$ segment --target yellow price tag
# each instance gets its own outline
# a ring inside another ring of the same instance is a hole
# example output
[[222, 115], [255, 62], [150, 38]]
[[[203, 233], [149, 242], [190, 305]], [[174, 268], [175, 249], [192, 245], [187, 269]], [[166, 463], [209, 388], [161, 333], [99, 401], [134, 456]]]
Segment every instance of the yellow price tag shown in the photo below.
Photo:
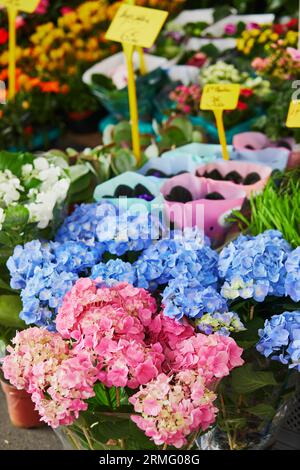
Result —
[[118, 10], [106, 34], [106, 39], [109, 40], [148, 48], [152, 47], [169, 13], [161, 10], [160, 10], [136, 6], [134, 5], [123, 4]]
[[294, 101], [292, 100], [290, 104], [287, 118], [286, 125], [289, 128], [299, 128], [300, 126], [300, 101], [298, 100]]
[[232, 110], [237, 107], [240, 91], [240, 85], [236, 84], [208, 84], [204, 87], [201, 98], [200, 107], [203, 110], [210, 110], [214, 112], [220, 143], [222, 147], [223, 160], [229, 160], [229, 155], [227, 147], [226, 137], [223, 120], [223, 110]]
[[208, 84], [204, 87], [201, 99], [200, 107], [204, 110], [217, 110], [221, 109], [226, 110], [232, 110], [237, 107], [240, 91], [240, 85], [236, 84]]
[[40, 2], [40, 0], [0, 0], [0, 4], [8, 8], [13, 8], [17, 10], [22, 11], [26, 13], [33, 13], [37, 7]]

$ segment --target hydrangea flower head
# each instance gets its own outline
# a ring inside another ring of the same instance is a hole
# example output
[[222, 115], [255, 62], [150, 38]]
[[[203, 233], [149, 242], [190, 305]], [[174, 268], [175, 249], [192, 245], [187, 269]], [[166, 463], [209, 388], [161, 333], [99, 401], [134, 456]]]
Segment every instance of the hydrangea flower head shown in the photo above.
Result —
[[136, 425], [145, 432], [146, 435], [158, 445], [166, 444], [179, 448], [187, 443], [187, 436], [196, 430], [200, 429], [204, 431], [214, 422], [217, 411], [213, 404], [217, 396], [206, 388], [201, 377], [191, 370], [186, 370], [170, 376], [165, 374], [161, 374], [154, 380], [149, 383], [129, 399], [138, 415], [132, 415], [131, 418]]
[[298, 247], [289, 254], [285, 266], [287, 273], [285, 281], [285, 294], [290, 297], [294, 302], [298, 302], [300, 299], [300, 247]]
[[260, 339], [256, 347], [258, 351], [266, 357], [279, 361], [283, 364], [287, 364], [290, 368], [294, 368], [300, 372], [300, 311], [298, 310], [291, 312], [285, 312], [279, 315], [275, 315], [265, 322], [264, 328], [259, 330]]
[[162, 300], [164, 308], [164, 314], [172, 318], [179, 320], [184, 316], [193, 319], [201, 318], [203, 314], [207, 313], [224, 312], [228, 310], [226, 300], [212, 287], [204, 287], [196, 281], [179, 277], [170, 281], [164, 291]]
[[219, 274], [224, 280], [221, 292], [224, 297], [230, 299], [241, 297], [245, 299], [252, 298], [262, 303], [267, 295], [283, 296], [285, 292], [285, 282], [286, 272], [285, 263], [291, 248], [289, 244], [284, 240], [280, 232], [273, 230], [269, 230], [255, 237], [246, 236], [240, 236], [223, 249], [219, 258]]

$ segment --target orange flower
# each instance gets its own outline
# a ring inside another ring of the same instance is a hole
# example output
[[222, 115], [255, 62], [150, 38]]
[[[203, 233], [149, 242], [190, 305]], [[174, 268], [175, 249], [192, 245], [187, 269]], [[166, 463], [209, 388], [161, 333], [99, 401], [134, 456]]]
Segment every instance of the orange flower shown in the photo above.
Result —
[[50, 81], [48, 82], [41, 82], [40, 84], [40, 88], [42, 92], [47, 93], [59, 93], [60, 91], [59, 81]]
[[68, 93], [70, 88], [69, 87], [67, 84], [63, 84], [61, 87], [60, 91], [62, 94], [66, 94]]
[[8, 78], [8, 69], [3, 69], [0, 73], [0, 80], [3, 81], [7, 80]]

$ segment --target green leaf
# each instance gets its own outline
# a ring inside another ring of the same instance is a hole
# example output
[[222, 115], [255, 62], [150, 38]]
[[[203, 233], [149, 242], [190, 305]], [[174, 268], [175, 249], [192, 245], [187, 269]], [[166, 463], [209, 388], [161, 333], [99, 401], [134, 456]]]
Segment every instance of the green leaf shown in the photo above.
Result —
[[3, 225], [3, 229], [6, 230], [10, 230], [19, 231], [20, 228], [25, 226], [28, 222], [29, 218], [29, 212], [27, 208], [21, 205], [17, 205], [15, 206], [9, 206], [6, 211], [5, 214], [5, 219]]
[[90, 170], [87, 164], [83, 163], [79, 164], [73, 165], [69, 167], [69, 174], [71, 182], [71, 184], [78, 180], [85, 175], [89, 173]]
[[22, 166], [27, 163], [32, 163], [34, 159], [33, 155], [29, 153], [17, 153], [5, 151], [0, 151], [0, 171], [7, 169], [20, 178], [21, 174]]
[[272, 419], [275, 414], [275, 410], [271, 405], [262, 403], [260, 404], [259, 404], [247, 409], [248, 412], [260, 418]]
[[80, 193], [90, 187], [91, 179], [91, 174], [88, 172], [79, 177], [71, 183], [69, 191], [69, 193], [72, 197], [75, 193], [76, 194]]
[[17, 295], [0, 295], [0, 324], [8, 327], [12, 327], [18, 329], [24, 329], [26, 326], [24, 322], [19, 318], [20, 311], [22, 310], [22, 303], [20, 297]]
[[191, 141], [193, 132], [193, 126], [189, 119], [188, 119], [184, 117], [175, 117], [175, 118], [171, 120], [171, 126], [180, 129], [183, 133], [187, 141]]
[[112, 160], [111, 164], [113, 172], [117, 175], [123, 173], [127, 171], [132, 171], [134, 170], [136, 166], [136, 162], [135, 158], [131, 152], [131, 151], [124, 149], [118, 149], [115, 154]]
[[272, 372], [267, 372], [257, 371], [253, 370], [251, 364], [247, 364], [235, 370], [231, 374], [232, 382], [232, 386], [234, 391], [240, 394], [245, 394], [250, 393], [258, 389], [262, 388], [266, 386], [273, 386], [278, 385], [274, 377]]
[[96, 87], [102, 87], [108, 90], [113, 90], [116, 88], [115, 87], [111, 78], [107, 77], [106, 75], [100, 74], [94, 74], [91, 76], [92, 84]]
[[115, 127], [113, 133], [113, 139], [116, 146], [120, 146], [125, 143], [129, 145], [131, 142], [132, 138], [131, 129], [131, 125], [126, 121], [120, 121]]
[[11, 288], [4, 280], [0, 278], [0, 289], [6, 290], [9, 291], [13, 290]]

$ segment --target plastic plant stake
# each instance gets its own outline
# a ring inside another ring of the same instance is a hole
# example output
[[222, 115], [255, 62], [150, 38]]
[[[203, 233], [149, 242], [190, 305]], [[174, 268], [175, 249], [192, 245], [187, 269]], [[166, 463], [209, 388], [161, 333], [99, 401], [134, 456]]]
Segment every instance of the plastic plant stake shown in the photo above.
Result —
[[201, 97], [200, 109], [205, 110], [210, 110], [214, 112], [214, 114], [218, 131], [219, 139], [222, 149], [223, 160], [229, 160], [229, 155], [227, 147], [226, 137], [223, 120], [223, 110], [232, 110], [236, 108], [238, 101], [240, 90], [240, 85], [236, 84], [206, 84]]
[[226, 137], [223, 119], [223, 111], [222, 109], [220, 110], [213, 110], [217, 126], [220, 144], [221, 144], [222, 150], [223, 159], [225, 160], [229, 160], [229, 153], [227, 147]]
[[139, 165], [141, 157], [140, 139], [139, 130], [138, 107], [136, 91], [136, 86], [134, 72], [133, 58], [134, 46], [130, 44], [122, 44], [124, 53], [125, 55], [128, 73], [128, 90], [130, 113], [132, 134], [132, 138], [133, 152]]
[[[139, 165], [141, 158], [141, 154], [138, 121], [138, 108], [134, 70], [133, 63], [133, 53], [135, 48], [150, 48], [156, 39], [169, 13], [164, 11], [132, 5], [127, 3], [120, 6], [106, 34], [106, 39], [109, 40], [119, 42], [122, 44], [126, 60], [128, 71], [128, 90], [132, 135], [133, 151]], [[145, 70], [145, 66], [141, 60], [141, 68]]]
[[27, 13], [31, 13], [35, 10], [38, 5], [40, 0], [0, 0], [0, 4], [6, 7], [8, 12], [9, 32], [9, 64], [8, 68], [9, 88], [8, 95], [11, 100], [15, 96], [16, 88], [16, 18], [19, 10]]

